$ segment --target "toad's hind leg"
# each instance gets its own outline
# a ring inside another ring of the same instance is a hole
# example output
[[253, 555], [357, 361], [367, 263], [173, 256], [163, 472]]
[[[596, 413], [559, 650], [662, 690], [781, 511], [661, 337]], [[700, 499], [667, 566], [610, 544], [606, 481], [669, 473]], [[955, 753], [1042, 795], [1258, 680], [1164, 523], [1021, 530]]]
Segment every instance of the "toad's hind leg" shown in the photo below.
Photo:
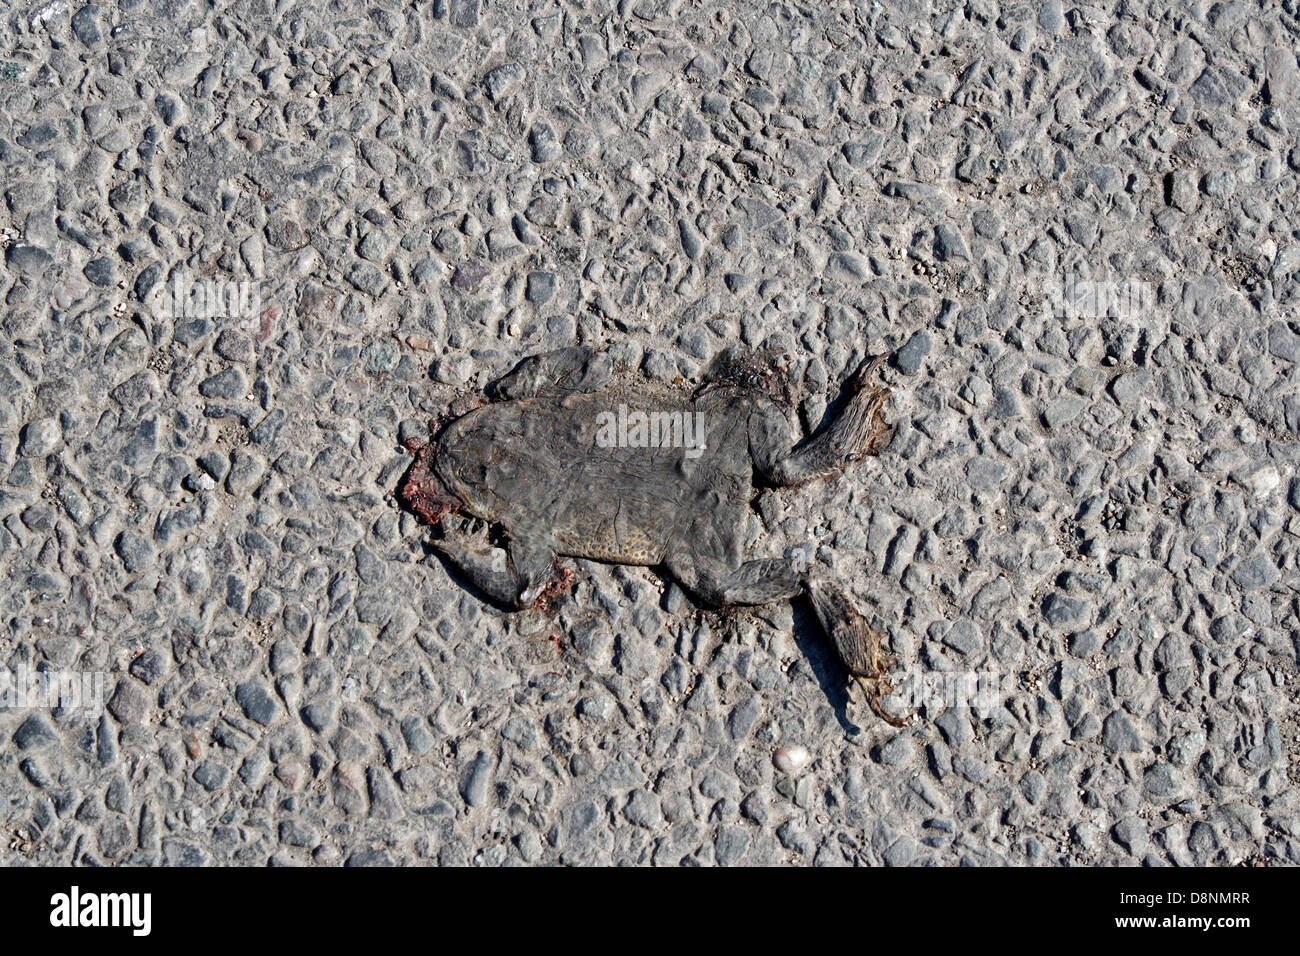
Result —
[[490, 385], [488, 391], [495, 400], [512, 400], [540, 396], [557, 396], [573, 392], [591, 392], [602, 388], [612, 375], [612, 362], [608, 355], [586, 347], [573, 346], [527, 357], [519, 362], [510, 372]]
[[713, 605], [759, 605], [807, 593], [818, 619], [850, 676], [863, 688], [867, 703], [880, 718], [895, 726], [908, 726], [909, 720], [887, 713], [881, 701], [894, 691], [887, 675], [896, 662], [884, 651], [882, 634], [870, 627], [841, 589], [819, 572], [805, 573], [794, 561], [783, 559], [764, 559], [748, 561], [731, 571], [723, 562], [692, 556], [685, 549], [667, 558], [666, 567], [676, 580], [702, 600]]
[[494, 548], [484, 541], [477, 541], [456, 531], [430, 543], [477, 588], [496, 603], [511, 609], [520, 609], [532, 606], [542, 594], [556, 589], [560, 583], [567, 583], [571, 575], [556, 566], [554, 550], [545, 543], [524, 537], [512, 538], [508, 550]]
[[882, 410], [891, 390], [884, 386], [869, 386], [868, 382], [883, 361], [883, 356], [863, 364], [845, 384], [847, 400], [839, 415], [816, 434], [796, 448], [791, 448], [788, 423], [773, 404], [761, 407], [750, 419], [750, 450], [756, 469], [764, 479], [778, 486], [791, 486], [838, 474], [850, 463], [863, 457], [877, 454], [889, 440], [893, 431], [884, 421]]

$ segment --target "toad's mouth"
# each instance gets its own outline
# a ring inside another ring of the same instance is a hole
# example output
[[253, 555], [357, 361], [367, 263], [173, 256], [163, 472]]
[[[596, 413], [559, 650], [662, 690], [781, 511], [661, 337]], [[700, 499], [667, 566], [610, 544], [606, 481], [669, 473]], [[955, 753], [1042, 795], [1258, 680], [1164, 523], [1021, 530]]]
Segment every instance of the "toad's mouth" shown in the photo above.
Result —
[[437, 449], [436, 442], [411, 438], [406, 441], [407, 450], [413, 454], [415, 459], [404, 477], [399, 492], [400, 499], [415, 513], [431, 525], [436, 525], [447, 515], [461, 509], [464, 503], [454, 495], [450, 493], [438, 478], [433, 467], [433, 462]]

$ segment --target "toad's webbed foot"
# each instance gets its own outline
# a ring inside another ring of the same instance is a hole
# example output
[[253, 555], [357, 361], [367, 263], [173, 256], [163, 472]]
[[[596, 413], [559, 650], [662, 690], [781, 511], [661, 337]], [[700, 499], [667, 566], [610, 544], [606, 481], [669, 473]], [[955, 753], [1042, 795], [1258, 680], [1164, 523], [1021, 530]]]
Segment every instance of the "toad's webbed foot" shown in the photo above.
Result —
[[490, 385], [488, 391], [492, 398], [499, 400], [513, 400], [531, 397], [552, 397], [574, 392], [593, 392], [604, 386], [612, 375], [612, 362], [607, 354], [586, 347], [574, 346], [528, 357], [519, 362], [513, 370]]
[[870, 626], [838, 586], [819, 574], [812, 574], [807, 580], [807, 592], [821, 625], [831, 639], [842, 662], [850, 674], [864, 690], [867, 703], [879, 717], [894, 726], [905, 727], [910, 725], [912, 719], [896, 717], [885, 710], [882, 701], [894, 691], [887, 673], [897, 662], [883, 650], [883, 636]]
[[883, 356], [864, 363], [844, 384], [847, 401], [837, 417], [799, 447], [791, 449], [787, 422], [773, 406], [751, 419], [751, 453], [758, 470], [765, 480], [779, 486], [792, 486], [838, 474], [850, 463], [863, 457], [878, 454], [892, 437], [893, 429], [884, 421], [882, 409], [891, 392], [886, 386], [869, 386], [870, 379], [883, 362]]

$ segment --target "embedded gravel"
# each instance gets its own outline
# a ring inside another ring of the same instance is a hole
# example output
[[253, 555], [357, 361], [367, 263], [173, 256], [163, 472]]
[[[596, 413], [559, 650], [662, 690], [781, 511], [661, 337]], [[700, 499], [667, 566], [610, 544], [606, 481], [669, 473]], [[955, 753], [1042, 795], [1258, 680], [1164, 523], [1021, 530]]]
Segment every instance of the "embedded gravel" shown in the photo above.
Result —
[[[0, 607], [0, 696], [37, 670], [102, 680], [102, 708], [0, 697], [0, 861], [10, 864], [1300, 864], [1296, 702], [1300, 533], [1300, 221], [1296, 2], [693, 3], [682, 0], [366, 3], [0, 0]], [[892, 445], [833, 484], [760, 495], [753, 520], [754, 553], [801, 548], [843, 580], [901, 660], [900, 686], [925, 687], [912, 728], [889, 728], [850, 693], [806, 606], [710, 613], [648, 570], [577, 562], [579, 584], [553, 617], [495, 610], [453, 580], [392, 494], [409, 459], [400, 442], [528, 354], [578, 342], [654, 379], [691, 381], [728, 344], [777, 347], [795, 356], [796, 427], [816, 428], [838, 384], [865, 356], [890, 351]], [[234, 291], [221, 303], [170, 300], [188, 283]], [[971, 701], [954, 691], [973, 676], [995, 689]]]

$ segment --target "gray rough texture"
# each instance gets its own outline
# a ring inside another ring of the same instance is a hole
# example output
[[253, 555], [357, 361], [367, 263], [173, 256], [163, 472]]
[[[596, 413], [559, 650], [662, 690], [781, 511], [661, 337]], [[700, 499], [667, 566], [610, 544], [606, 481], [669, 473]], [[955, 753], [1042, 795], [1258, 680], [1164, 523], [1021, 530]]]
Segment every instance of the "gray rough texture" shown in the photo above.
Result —
[[[104, 713], [0, 708], [0, 861], [7, 863], [578, 863], [1055, 864], [1300, 862], [1300, 808], [1296, 792], [1300, 390], [1296, 4], [1286, 3], [882, 3], [494, 2], [236, 3], [0, 1], [0, 298], [0, 666], [106, 673]], [[822, 420], [825, 394], [866, 354], [895, 349], [892, 446], [835, 484], [761, 496], [754, 521], [774, 553], [805, 544], [838, 574], [914, 673], [988, 671], [1007, 677], [1007, 694], [990, 706], [930, 706], [900, 733], [851, 698], [805, 607], [709, 615], [647, 571], [582, 564], [574, 597], [554, 619], [494, 611], [452, 581], [391, 495], [408, 459], [398, 441], [528, 353], [576, 342], [602, 346], [654, 378], [692, 380], [725, 344], [775, 345], [797, 355], [803, 429]], [[161, 284], [175, 276], [256, 281], [261, 305], [252, 319], [168, 319], [156, 305]], [[1069, 271], [1147, 284], [1141, 312], [1102, 317], [1044, 312], [1050, 282]]]

